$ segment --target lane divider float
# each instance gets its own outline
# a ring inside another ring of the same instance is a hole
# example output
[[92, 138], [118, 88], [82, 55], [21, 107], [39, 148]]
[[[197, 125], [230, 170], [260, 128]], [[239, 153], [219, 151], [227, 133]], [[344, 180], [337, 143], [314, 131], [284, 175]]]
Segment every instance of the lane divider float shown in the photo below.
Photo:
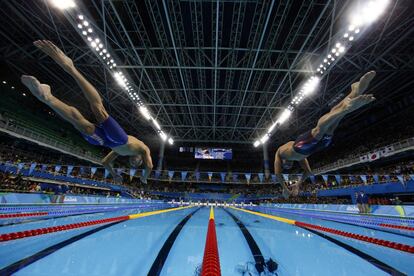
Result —
[[8, 233], [0, 235], [0, 242], [2, 242], [40, 235], [74, 229], [92, 226], [102, 224], [135, 219], [169, 212], [176, 211], [188, 208], [192, 208], [194, 206], [186, 206], [184, 207], [179, 207], [167, 209], [153, 211], [135, 214], [103, 219], [77, 223], [41, 228], [30, 230]]
[[213, 207], [211, 207], [207, 232], [205, 247], [203, 259], [201, 272], [201, 276], [220, 276], [221, 274], [220, 264], [219, 257], [217, 242], [217, 238], [216, 234], [214, 218], [214, 212]]
[[411, 253], [414, 253], [414, 246], [412, 246], [395, 242], [374, 238], [368, 236], [356, 234], [348, 232], [338, 230], [331, 228], [325, 227], [284, 218], [272, 215], [262, 213], [244, 209], [233, 207], [228, 207], [230, 208], [248, 213], [259, 216], [286, 223], [291, 225], [295, 225], [301, 227], [316, 230], [333, 234], [366, 242], [394, 249]]

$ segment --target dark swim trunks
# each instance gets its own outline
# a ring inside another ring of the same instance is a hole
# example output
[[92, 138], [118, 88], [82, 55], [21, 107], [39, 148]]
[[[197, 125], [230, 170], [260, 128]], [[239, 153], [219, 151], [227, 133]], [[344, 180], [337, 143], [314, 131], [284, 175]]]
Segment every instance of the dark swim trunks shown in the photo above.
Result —
[[332, 135], [325, 135], [319, 140], [313, 137], [311, 131], [307, 131], [309, 132], [304, 133], [298, 137], [295, 141], [294, 146], [293, 144], [294, 151], [300, 154], [307, 155], [307, 156], [326, 148], [331, 144], [332, 140]]
[[128, 136], [120, 125], [110, 116], [106, 120], [99, 125], [95, 125], [95, 132], [91, 135], [89, 135], [82, 133], [82, 135], [86, 141], [88, 141], [90, 144], [104, 146], [112, 148], [126, 144], [128, 140]]

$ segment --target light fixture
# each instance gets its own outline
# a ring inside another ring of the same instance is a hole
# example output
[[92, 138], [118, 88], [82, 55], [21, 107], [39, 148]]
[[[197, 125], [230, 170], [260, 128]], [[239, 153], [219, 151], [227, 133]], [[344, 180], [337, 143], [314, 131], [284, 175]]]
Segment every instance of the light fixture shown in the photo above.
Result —
[[51, 3], [57, 8], [62, 9], [60, 10], [68, 9], [76, 7], [76, 5], [74, 1], [72, 0], [51, 0]]

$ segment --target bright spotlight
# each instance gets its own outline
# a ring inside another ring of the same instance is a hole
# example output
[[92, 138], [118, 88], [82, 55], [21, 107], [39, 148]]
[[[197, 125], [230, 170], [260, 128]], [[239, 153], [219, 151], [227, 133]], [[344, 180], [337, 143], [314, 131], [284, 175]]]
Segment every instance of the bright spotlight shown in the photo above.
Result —
[[167, 140], [167, 136], [162, 130], [159, 134], [162, 140], [165, 141]]
[[161, 130], [161, 127], [158, 122], [154, 119], [153, 118], [153, 123], [155, 127], [159, 130]]
[[258, 140], [256, 140], [253, 145], [254, 147], [258, 147], [260, 145], [260, 141]]
[[279, 123], [276, 122], [274, 123], [269, 127], [268, 132], [269, 133], [271, 133], [277, 125]]
[[288, 109], [285, 109], [281, 114], [278, 119], [277, 122], [277, 123], [282, 124], [288, 120], [291, 115], [292, 111]]
[[303, 93], [304, 95], [308, 95], [316, 90], [317, 87], [320, 81], [320, 79], [318, 77], [314, 76], [306, 82], [303, 88]]
[[169, 138], [168, 141], [169, 144], [172, 145], [174, 144], [174, 140], [171, 138]]
[[269, 135], [267, 134], [265, 134], [260, 140], [261, 143], [264, 144], [269, 140]]
[[140, 106], [139, 109], [140, 113], [144, 116], [145, 119], [150, 120], [151, 118], [151, 116], [148, 110], [145, 106]]
[[51, 0], [51, 3], [56, 7], [62, 10], [67, 9], [73, 8], [77, 6], [73, 0]]
[[345, 51], [345, 47], [344, 46], [340, 46], [342, 47], [339, 47], [339, 52], [342, 53]]

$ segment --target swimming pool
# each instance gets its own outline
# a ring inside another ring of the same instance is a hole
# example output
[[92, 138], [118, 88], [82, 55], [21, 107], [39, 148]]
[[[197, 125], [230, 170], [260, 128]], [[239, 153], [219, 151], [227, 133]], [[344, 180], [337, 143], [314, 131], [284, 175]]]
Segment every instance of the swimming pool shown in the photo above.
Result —
[[[158, 203], [154, 204], [127, 204], [72, 206], [56, 206], [52, 205], [11, 207], [0, 207], [0, 229], [0, 275], [197, 275], [201, 270], [210, 212], [209, 207], [192, 206], [182, 207], [175, 205]], [[242, 209], [231, 207], [214, 207], [214, 218], [221, 275], [259, 275], [258, 271], [263, 271], [260, 275], [414, 275], [413, 255], [410, 251], [414, 245], [414, 219], [355, 215], [340, 213], [310, 211], [253, 206]]]

